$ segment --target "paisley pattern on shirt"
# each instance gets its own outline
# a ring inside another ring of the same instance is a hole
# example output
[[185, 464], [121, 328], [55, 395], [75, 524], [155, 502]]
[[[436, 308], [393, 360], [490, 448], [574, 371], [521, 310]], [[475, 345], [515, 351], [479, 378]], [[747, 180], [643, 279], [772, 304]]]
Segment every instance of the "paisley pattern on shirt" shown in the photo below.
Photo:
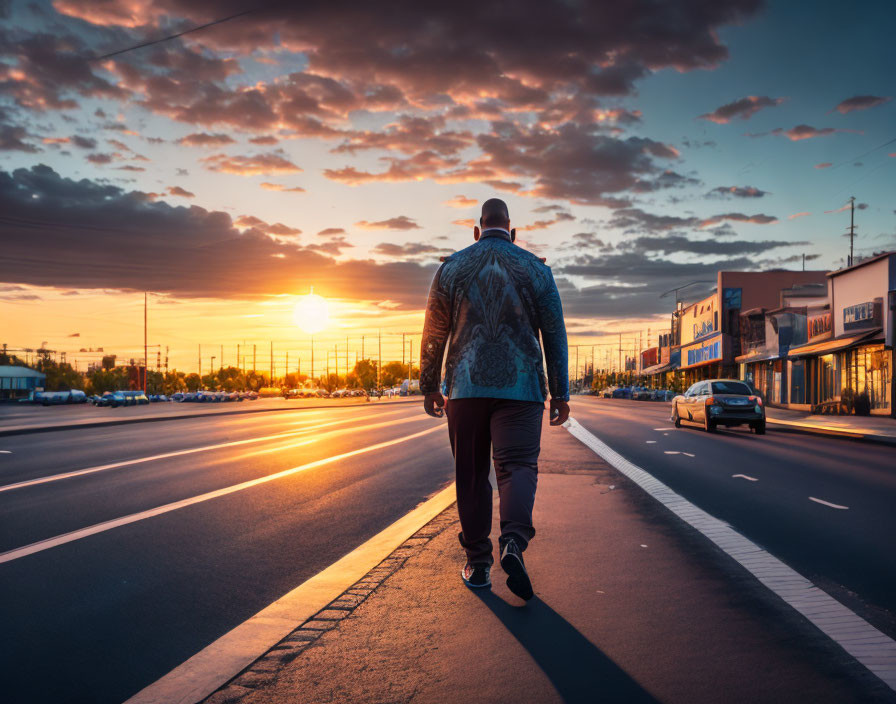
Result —
[[[428, 300], [421, 353], [421, 389], [424, 393], [438, 390], [446, 347], [444, 387], [450, 398], [484, 397], [545, 401], [548, 386], [553, 398], [568, 399], [567, 343], [561, 303], [550, 268], [532, 254], [515, 245], [501, 231], [485, 231], [477, 243], [449, 257], [435, 275]], [[547, 362], [547, 385], [546, 381], [539, 334], [544, 343], [544, 357]]]

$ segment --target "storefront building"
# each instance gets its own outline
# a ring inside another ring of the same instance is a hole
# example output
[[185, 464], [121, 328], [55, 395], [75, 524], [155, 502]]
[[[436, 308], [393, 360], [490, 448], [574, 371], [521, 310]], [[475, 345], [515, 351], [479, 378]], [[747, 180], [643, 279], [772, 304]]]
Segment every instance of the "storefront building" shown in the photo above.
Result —
[[808, 314], [808, 338], [806, 343], [788, 350], [788, 360], [795, 365], [803, 365], [806, 370], [806, 403], [814, 412], [894, 415], [893, 369], [894, 365], [894, 317], [896, 306], [896, 251], [876, 256], [850, 267], [828, 274], [830, 308], [826, 310], [810, 310]]

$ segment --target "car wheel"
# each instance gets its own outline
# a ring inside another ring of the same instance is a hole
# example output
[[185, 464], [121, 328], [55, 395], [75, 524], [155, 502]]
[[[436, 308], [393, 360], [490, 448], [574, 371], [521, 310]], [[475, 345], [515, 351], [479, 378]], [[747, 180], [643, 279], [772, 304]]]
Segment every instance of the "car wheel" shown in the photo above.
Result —
[[681, 428], [681, 420], [678, 414], [677, 407], [673, 409], [672, 417], [671, 419], [673, 423], [675, 428]]
[[761, 421], [751, 425], [752, 430], [758, 435], [764, 435], [766, 432], [766, 425], [765, 421]]
[[704, 421], [704, 427], [706, 432], [711, 433], [716, 432], [716, 423], [710, 419], [708, 415], [707, 415]]

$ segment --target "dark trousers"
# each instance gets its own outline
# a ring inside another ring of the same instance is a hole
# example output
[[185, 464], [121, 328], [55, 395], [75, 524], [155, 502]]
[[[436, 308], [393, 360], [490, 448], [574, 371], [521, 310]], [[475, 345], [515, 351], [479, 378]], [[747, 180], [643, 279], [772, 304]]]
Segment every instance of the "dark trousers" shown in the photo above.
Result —
[[496, 474], [500, 503], [501, 542], [512, 534], [524, 551], [535, 533], [532, 517], [537, 481], [537, 465], [544, 408], [543, 403], [489, 398], [467, 398], [447, 400], [446, 407], [450, 442], [455, 460], [458, 511], [462, 530], [460, 540], [470, 563], [493, 563], [492, 543], [489, 537], [492, 523], [492, 490], [488, 480], [491, 452]]

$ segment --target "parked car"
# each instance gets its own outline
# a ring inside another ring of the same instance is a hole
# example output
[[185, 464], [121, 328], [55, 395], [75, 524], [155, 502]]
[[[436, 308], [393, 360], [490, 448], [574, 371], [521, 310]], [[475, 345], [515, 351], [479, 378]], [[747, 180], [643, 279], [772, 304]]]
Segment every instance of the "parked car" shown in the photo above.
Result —
[[652, 391], [645, 387], [638, 386], [634, 386], [631, 390], [631, 398], [634, 400], [651, 400]]
[[110, 392], [106, 391], [98, 400], [95, 405], [102, 407], [117, 407], [127, 405], [127, 400], [122, 391], [114, 391]]
[[616, 398], [631, 399], [631, 387], [616, 387], [612, 392], [612, 398]]
[[719, 424], [728, 427], [743, 425], [748, 425], [755, 434], [765, 434], [766, 428], [765, 410], [761, 400], [744, 381], [727, 379], [714, 379], [695, 383], [682, 395], [677, 396], [673, 399], [671, 419], [676, 427], [681, 427], [682, 421], [702, 423], [707, 432], [714, 432]]

